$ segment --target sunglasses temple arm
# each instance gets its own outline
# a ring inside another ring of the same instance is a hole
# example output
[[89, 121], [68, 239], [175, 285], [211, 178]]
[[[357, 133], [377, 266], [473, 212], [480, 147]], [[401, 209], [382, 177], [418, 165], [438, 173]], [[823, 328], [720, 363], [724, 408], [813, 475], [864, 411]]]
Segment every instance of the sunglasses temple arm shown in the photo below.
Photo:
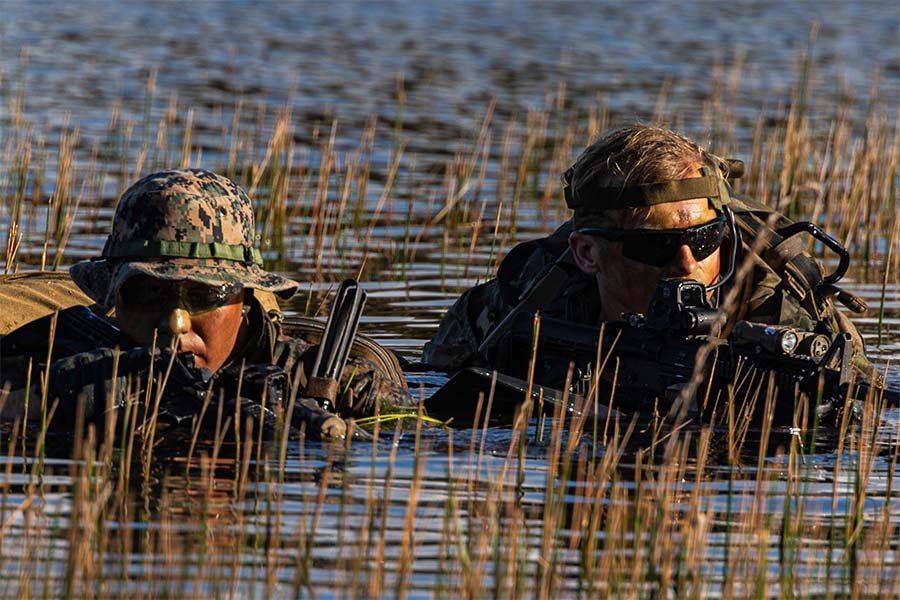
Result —
[[708, 292], [719, 288], [733, 276], [737, 260], [738, 250], [741, 244], [741, 238], [736, 224], [734, 214], [727, 205], [723, 207], [723, 211], [730, 229], [732, 242], [731, 253], [728, 270], [724, 276], [720, 275], [717, 282], [707, 287]]

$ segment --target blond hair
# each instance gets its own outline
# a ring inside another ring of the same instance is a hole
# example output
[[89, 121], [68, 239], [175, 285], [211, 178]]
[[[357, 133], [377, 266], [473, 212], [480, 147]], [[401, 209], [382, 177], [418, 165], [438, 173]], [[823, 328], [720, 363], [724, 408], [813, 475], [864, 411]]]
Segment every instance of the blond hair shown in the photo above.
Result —
[[[714, 168], [724, 177], [728, 175], [725, 161], [701, 148], [697, 143], [668, 129], [641, 124], [633, 124], [612, 131], [588, 146], [578, 158], [572, 168], [570, 185], [576, 190], [585, 187], [589, 183], [595, 186], [621, 187], [642, 185], [686, 178], [703, 166]], [[632, 207], [624, 209], [609, 209], [609, 226], [617, 227], [626, 220], [633, 221], [642, 214], [647, 213], [649, 207]], [[596, 202], [603, 203], [603, 198], [595, 198]]]

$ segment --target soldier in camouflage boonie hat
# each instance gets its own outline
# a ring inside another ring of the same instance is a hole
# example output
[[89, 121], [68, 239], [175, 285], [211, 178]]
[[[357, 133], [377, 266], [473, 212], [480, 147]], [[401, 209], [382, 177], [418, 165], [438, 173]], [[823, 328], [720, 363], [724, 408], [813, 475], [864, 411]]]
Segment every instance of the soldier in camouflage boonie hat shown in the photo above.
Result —
[[83, 291], [102, 306], [109, 308], [114, 301], [114, 292], [131, 277], [141, 274], [165, 280], [190, 280], [214, 286], [233, 284], [274, 292], [285, 298], [290, 297], [298, 287], [297, 282], [265, 271], [262, 267], [262, 257], [255, 245], [254, 219], [251, 200], [244, 191], [228, 179], [206, 170], [190, 169], [163, 171], [145, 176], [123, 193], [115, 213], [112, 229], [100, 257], [75, 264], [70, 269], [71, 277]]

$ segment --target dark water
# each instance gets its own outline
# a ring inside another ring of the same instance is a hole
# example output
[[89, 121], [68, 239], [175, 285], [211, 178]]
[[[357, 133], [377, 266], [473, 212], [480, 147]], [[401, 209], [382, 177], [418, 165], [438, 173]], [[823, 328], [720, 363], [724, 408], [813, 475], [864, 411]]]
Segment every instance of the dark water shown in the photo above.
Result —
[[[329, 281], [357, 272], [363, 260], [370, 302], [363, 330], [413, 361], [458, 292], [490, 276], [498, 256], [515, 242], [550, 230], [565, 213], [538, 201], [552, 163], [571, 161], [588, 140], [585, 128], [575, 132], [566, 156], [540, 155], [525, 201], [511, 214], [509, 186], [502, 188], [504, 138], [520, 156], [530, 115], [551, 108], [551, 118], [585, 125], [601, 110], [610, 126], [660, 115], [682, 131], [747, 159], [757, 121], [779, 125], [801, 75], [800, 54], [810, 51], [810, 120], [825, 123], [843, 102], [857, 134], [873, 105], [894, 123], [900, 92], [900, 6], [896, 2], [560, 3], [487, 2], [350, 3], [232, 2], [159, 3], [23, 2], [0, 3], [0, 181], [8, 191], [14, 144], [25, 132], [53, 149], [62, 131], [80, 128], [74, 166], [106, 174], [90, 182], [75, 218], [63, 264], [98, 254], [108, 229], [114, 196], [129, 180], [141, 147], [149, 148], [144, 170], [177, 159], [185, 121], [193, 123], [193, 164], [219, 170], [229, 163], [230, 128], [239, 102], [241, 126], [262, 140], [246, 152], [261, 160], [279, 108], [290, 106], [297, 160], [316, 173], [333, 121], [339, 170], [351, 163], [370, 120], [375, 122], [362, 224], [350, 226], [320, 247], [312, 237], [302, 214], [290, 222], [277, 268], [303, 282], [317, 275]], [[451, 472], [462, 478], [446, 451], [448, 433], [430, 432], [423, 452], [425, 492], [416, 508], [406, 506], [417, 457], [407, 432], [388, 463], [391, 444], [361, 445], [339, 459], [317, 446], [290, 450], [278, 503], [289, 524], [307, 523], [323, 469], [337, 472], [328, 496], [350, 491], [352, 522], [362, 522], [367, 489], [381, 488], [390, 470], [395, 494], [387, 503], [387, 578], [392, 580], [405, 511], [416, 510], [418, 548], [408, 588], [412, 594], [436, 594], [443, 505]], [[6, 497], [2, 553], [9, 594], [19, 589], [17, 543], [30, 538], [51, 573], [63, 572], [71, 541], [59, 531], [71, 512], [71, 478], [59, 474], [55, 491], [41, 495], [40, 514], [52, 525], [37, 538], [14, 509], [26, 496]], [[855, 319], [879, 366], [900, 356], [900, 289], [893, 274], [882, 305], [881, 269], [853, 269], [847, 287], [884, 311]], [[835, 463], [842, 457], [828, 447], [810, 455], [798, 478], [806, 486], [804, 522], [838, 522], [850, 511], [852, 480], [835, 482]], [[452, 229], [432, 220], [448, 196], [443, 167], [458, 155], [470, 156], [489, 107], [493, 110], [483, 181], [462, 196], [471, 224]], [[900, 503], [890, 481], [900, 475], [894, 456], [900, 415], [887, 411], [862, 512], [868, 527], [887, 516], [891, 534], [896, 536]], [[334, 500], [320, 517], [310, 586], [328, 597], [345, 569], [348, 549], [364, 547], [338, 535], [346, 507]], [[727, 503], [723, 482], [730, 478], [742, 503], [753, 497], [755, 470], [735, 474], [722, 467], [698, 488], [703, 506], [711, 506], [725, 523], [747, 509]], [[529, 450], [519, 491], [519, 501], [539, 512], [547, 482], [545, 449], [535, 444]], [[39, 200], [23, 216], [22, 269], [39, 266], [47, 206]], [[487, 488], [506, 463], [509, 431], [488, 430], [486, 467], [473, 476]], [[189, 486], [175, 476], [153, 493], [185, 496], [185, 515], [160, 515], [148, 527], [192, 528]], [[729, 544], [721, 521], [711, 529], [706, 562], [712, 594], [723, 577], [722, 556]], [[225, 497], [221, 510], [249, 531], [261, 522], [268, 507]], [[774, 485], [765, 514], [780, 516], [785, 505], [784, 468], [774, 457], [760, 465]], [[236, 587], [261, 593], [265, 554], [249, 550]], [[37, 197], [46, 201], [57, 180], [58, 154], [51, 150]], [[390, 195], [381, 197], [399, 139], [405, 147]], [[439, 374], [411, 374], [410, 383], [427, 391], [442, 380]], [[546, 147], [559, 147], [567, 131], [548, 122]], [[802, 561], [815, 582], [826, 560], [813, 554]], [[228, 594], [233, 583], [227, 578], [199, 593]], [[296, 571], [287, 565], [275, 586], [287, 590]], [[147, 555], [136, 553], [131, 573], [147, 572]], [[172, 128], [160, 134], [157, 123], [175, 106]], [[107, 589], [154, 589], [151, 582], [120, 584]], [[305, 313], [307, 294], [301, 294], [290, 309]], [[161, 134], [174, 153], [166, 156], [155, 145]], [[0, 229], [9, 229], [10, 210], [4, 201]], [[325, 292], [332, 283], [312, 283], [310, 291]], [[885, 559], [897, 565], [896, 543]], [[538, 557], [529, 553], [524, 568], [533, 568]], [[155, 87], [148, 99], [147, 81], [153, 72]], [[184, 554], [186, 565], [200, 560], [195, 553]], [[111, 114], [119, 113], [119, 127], [110, 128]], [[496, 200], [505, 192], [505, 209]]]

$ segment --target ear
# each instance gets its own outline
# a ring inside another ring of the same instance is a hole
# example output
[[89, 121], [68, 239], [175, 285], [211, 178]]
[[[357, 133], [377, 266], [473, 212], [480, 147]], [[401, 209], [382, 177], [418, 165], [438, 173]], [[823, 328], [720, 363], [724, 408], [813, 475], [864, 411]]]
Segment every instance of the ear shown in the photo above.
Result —
[[576, 264], [582, 272], [589, 275], [594, 274], [600, 271], [598, 240], [590, 235], [577, 232], [572, 232], [569, 237], [569, 246], [571, 250]]

